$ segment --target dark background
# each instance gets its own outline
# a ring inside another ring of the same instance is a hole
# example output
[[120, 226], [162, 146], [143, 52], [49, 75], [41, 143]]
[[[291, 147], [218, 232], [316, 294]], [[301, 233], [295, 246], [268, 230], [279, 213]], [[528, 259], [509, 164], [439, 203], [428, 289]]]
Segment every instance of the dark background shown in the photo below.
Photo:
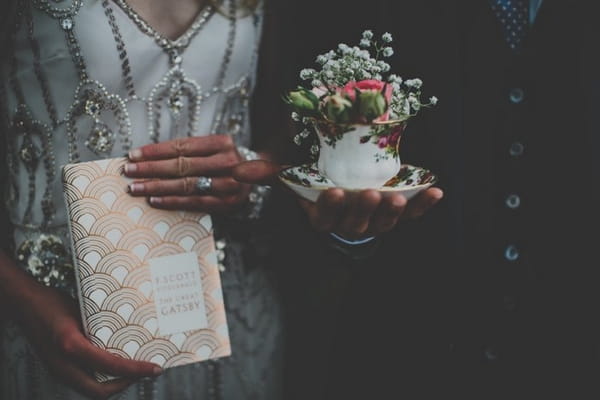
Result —
[[[597, 240], [598, 130], [600, 51], [595, 1], [545, 0], [520, 52], [514, 53], [505, 45], [500, 25], [486, 0], [369, 1], [365, 3], [331, 0], [293, 2], [280, 0], [271, 2], [255, 108], [255, 132], [261, 133], [257, 145], [273, 149], [285, 163], [300, 163], [302, 153], [289, 148], [289, 112], [279, 99], [282, 92], [297, 86], [299, 69], [313, 66], [316, 55], [336, 47], [338, 43], [357, 44], [364, 29], [371, 29], [379, 35], [388, 30], [394, 36], [392, 70], [404, 78], [422, 78], [425, 96], [437, 95], [440, 105], [411, 119], [401, 145], [401, 161], [430, 168], [437, 174], [446, 198], [421, 220], [399, 225], [393, 232], [379, 238], [378, 247], [368, 259], [355, 262], [331, 249], [325, 236], [313, 233], [287, 194], [273, 212], [281, 228], [276, 242], [281, 254], [274, 261], [281, 276], [288, 317], [288, 399], [414, 398], [598, 398], [598, 264], [593, 250]], [[513, 211], [503, 203], [508, 193], [519, 193], [522, 205]], [[507, 261], [503, 252], [510, 243], [519, 248], [519, 260]], [[509, 92], [520, 87], [526, 95], [520, 103], [510, 102]], [[526, 150], [518, 157], [510, 156], [509, 147], [518, 140]]]

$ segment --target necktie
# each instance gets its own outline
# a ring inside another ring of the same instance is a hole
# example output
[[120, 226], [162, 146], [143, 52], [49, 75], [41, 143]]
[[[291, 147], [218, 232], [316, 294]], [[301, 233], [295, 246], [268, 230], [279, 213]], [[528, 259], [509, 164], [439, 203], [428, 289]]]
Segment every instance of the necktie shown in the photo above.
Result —
[[492, 9], [498, 18], [502, 26], [505, 39], [507, 43], [512, 50], [517, 50], [526, 34], [529, 23], [529, 0], [491, 0]]

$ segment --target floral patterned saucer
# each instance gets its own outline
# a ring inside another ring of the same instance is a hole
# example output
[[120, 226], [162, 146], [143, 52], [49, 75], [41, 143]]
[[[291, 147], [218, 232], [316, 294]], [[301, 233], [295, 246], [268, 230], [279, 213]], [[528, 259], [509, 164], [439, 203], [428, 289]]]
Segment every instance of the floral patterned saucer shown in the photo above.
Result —
[[[291, 167], [280, 172], [279, 179], [287, 186], [300, 196], [310, 201], [315, 202], [322, 191], [336, 187], [328, 178], [321, 175], [318, 170], [316, 164], [307, 164], [300, 166]], [[394, 193], [401, 193], [407, 200], [413, 197], [418, 193], [434, 184], [437, 179], [435, 175], [428, 170], [411, 165], [403, 164], [397, 175], [388, 181], [385, 185], [377, 190], [384, 195]], [[359, 190], [351, 189], [345, 189], [349, 192], [356, 192]]]

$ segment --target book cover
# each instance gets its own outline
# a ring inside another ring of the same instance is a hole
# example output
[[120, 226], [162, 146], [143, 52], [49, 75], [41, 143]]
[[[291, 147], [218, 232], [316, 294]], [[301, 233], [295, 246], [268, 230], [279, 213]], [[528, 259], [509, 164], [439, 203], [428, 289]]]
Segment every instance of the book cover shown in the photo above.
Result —
[[[230, 355], [231, 351], [211, 219], [207, 214], [190, 212], [161, 210], [150, 207], [144, 197], [132, 197], [127, 191], [129, 180], [122, 173], [126, 158], [118, 158], [72, 164], [63, 167], [63, 184], [70, 225], [72, 248], [84, 329], [88, 337], [96, 346], [126, 358], [153, 362], [167, 368]], [[110, 379], [99, 375], [98, 380]]]

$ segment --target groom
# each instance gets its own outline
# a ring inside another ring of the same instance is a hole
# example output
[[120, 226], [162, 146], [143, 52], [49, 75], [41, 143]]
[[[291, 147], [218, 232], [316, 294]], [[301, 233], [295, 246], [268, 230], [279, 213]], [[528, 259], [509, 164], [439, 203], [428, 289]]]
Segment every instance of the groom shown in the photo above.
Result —
[[280, 237], [290, 312], [290, 398], [442, 398], [510, 399], [531, 398], [597, 398], [600, 390], [594, 383], [600, 370], [599, 339], [598, 261], [592, 257], [597, 219], [599, 138], [600, 80], [600, 38], [591, 3], [583, 0], [482, 0], [372, 1], [362, 7], [350, 7], [346, 0], [278, 2], [290, 19], [279, 18], [278, 37], [285, 40], [277, 58], [284, 61], [267, 85], [274, 91], [293, 87], [293, 72], [312, 65], [314, 56], [342, 42], [356, 43], [363, 29], [391, 32], [397, 56], [391, 62], [393, 71], [404, 77], [420, 77], [440, 100], [439, 106], [411, 120], [401, 143], [402, 162], [428, 167], [437, 174], [445, 198], [421, 218], [398, 222], [392, 232], [379, 235], [368, 246], [328, 243], [344, 249], [345, 255], [324, 244], [327, 240], [311, 231], [307, 223]]

